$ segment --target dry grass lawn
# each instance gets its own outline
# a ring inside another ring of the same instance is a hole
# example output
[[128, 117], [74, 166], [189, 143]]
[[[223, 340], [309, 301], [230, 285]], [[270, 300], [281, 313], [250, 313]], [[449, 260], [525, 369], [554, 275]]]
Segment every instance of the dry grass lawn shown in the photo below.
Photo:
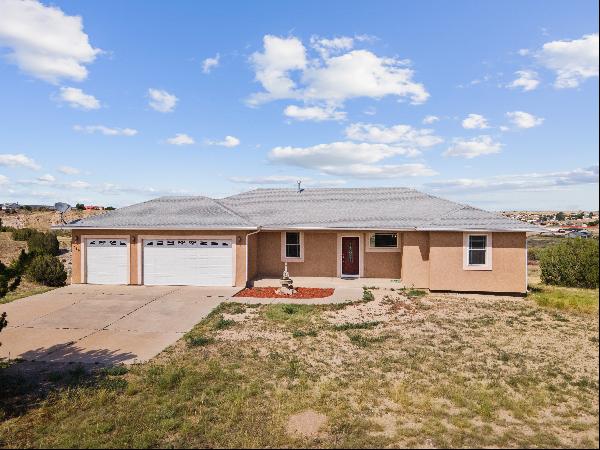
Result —
[[[117, 368], [88, 374], [83, 368], [50, 369], [34, 382], [5, 372], [0, 382], [5, 387], [4, 418], [0, 423], [0, 445], [7, 447], [504, 447], [598, 447], [598, 314], [543, 306], [528, 298], [422, 295], [374, 289], [375, 300], [347, 305], [318, 306], [277, 304], [253, 307], [226, 303], [153, 362], [125, 370]], [[50, 393], [42, 400], [39, 392]]]

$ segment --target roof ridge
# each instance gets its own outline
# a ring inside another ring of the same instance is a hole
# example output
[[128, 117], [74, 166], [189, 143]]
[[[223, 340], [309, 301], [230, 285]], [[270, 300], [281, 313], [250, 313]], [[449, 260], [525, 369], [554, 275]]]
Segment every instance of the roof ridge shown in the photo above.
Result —
[[258, 227], [259, 225], [253, 222], [247, 217], [246, 217], [229, 207], [223, 204], [221, 200], [224, 200], [222, 199], [213, 199], [217, 204], [223, 208], [237, 217], [244, 220], [245, 221], [249, 224]]

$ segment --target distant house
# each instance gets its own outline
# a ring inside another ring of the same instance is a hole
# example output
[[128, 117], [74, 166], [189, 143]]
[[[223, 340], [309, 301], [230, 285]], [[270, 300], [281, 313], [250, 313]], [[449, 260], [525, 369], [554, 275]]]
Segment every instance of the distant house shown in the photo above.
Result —
[[571, 238], [590, 238], [592, 237], [592, 233], [586, 230], [570, 230], [566, 235], [566, 237]]
[[10, 213], [16, 212], [17, 210], [21, 209], [21, 205], [17, 203], [5, 203], [1, 204], [0, 209], [5, 212]]
[[286, 265], [291, 277], [340, 278], [364, 278], [367, 286], [370, 278], [399, 280], [406, 286], [441, 291], [460, 291], [525, 293], [527, 289], [527, 234], [543, 232], [542, 228], [523, 222], [405, 188], [359, 188], [353, 189], [260, 189], [220, 199], [204, 197], [165, 197], [130, 206], [56, 227], [72, 229], [73, 283], [154, 285], [249, 286], [255, 279], [280, 277]]

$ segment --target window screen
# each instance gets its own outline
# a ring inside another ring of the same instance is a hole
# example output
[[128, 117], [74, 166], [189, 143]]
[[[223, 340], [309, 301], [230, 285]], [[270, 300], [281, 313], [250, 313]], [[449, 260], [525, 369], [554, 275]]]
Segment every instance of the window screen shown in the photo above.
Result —
[[371, 235], [370, 242], [370, 246], [373, 248], [397, 248], [398, 244], [397, 239], [397, 233], [375, 233]]
[[285, 252], [287, 258], [300, 258], [300, 232], [286, 232], [286, 254]]
[[469, 265], [486, 265], [486, 259], [487, 236], [469, 236], [469, 242], [468, 255]]

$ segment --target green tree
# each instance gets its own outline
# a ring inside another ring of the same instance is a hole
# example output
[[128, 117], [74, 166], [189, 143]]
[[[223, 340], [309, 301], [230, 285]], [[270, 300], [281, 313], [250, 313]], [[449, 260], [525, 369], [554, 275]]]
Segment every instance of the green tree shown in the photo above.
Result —
[[28, 245], [29, 251], [33, 253], [40, 254], [44, 253], [56, 256], [60, 254], [59, 247], [59, 243], [57, 238], [55, 234], [51, 232], [44, 233], [42, 232], [36, 232], [31, 235], [27, 241]]
[[555, 220], [560, 221], [566, 220], [565, 219], [565, 214], [561, 211], [562, 212], [558, 212], [555, 217]]
[[80, 210], [85, 210], [85, 205], [81, 203], [77, 203], [75, 206], [75, 209]]
[[540, 258], [541, 279], [546, 284], [570, 287], [587, 288], [598, 288], [599, 284], [599, 244], [597, 239], [565, 238], [562, 242], [547, 248], [541, 253]]

